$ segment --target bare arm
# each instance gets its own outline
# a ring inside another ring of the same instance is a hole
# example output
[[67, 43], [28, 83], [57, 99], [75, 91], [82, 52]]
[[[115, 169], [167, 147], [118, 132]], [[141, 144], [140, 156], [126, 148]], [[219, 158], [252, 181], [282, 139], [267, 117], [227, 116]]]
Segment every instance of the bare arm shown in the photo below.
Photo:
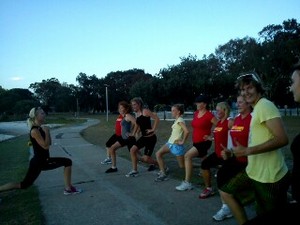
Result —
[[137, 126], [135, 117], [134, 117], [130, 114], [126, 114], [126, 117], [127, 121], [130, 121], [132, 125], [132, 127], [131, 131], [133, 131], [128, 135], [130, 136], [134, 136], [135, 134], [136, 129], [137, 131]]
[[189, 130], [187, 128], [185, 123], [181, 122], [177, 123], [180, 125], [183, 130], [183, 138], [182, 140], [178, 140], [177, 143], [177, 144], [182, 145], [184, 144], [187, 139], [189, 135]]
[[239, 142], [236, 148], [234, 148], [234, 153], [237, 157], [241, 156], [245, 156], [249, 155], [258, 154], [271, 151], [278, 149], [288, 144], [288, 137], [286, 132], [281, 118], [275, 118], [265, 122], [265, 123], [267, 127], [273, 135], [274, 137], [271, 139], [261, 144], [255, 146], [249, 147], [240, 146]]
[[154, 121], [153, 126], [152, 124], [152, 129], [150, 130], [149, 128], [148, 133], [153, 132], [155, 132], [157, 128], [160, 121], [160, 120], [156, 113], [154, 113], [148, 109], [144, 109], [143, 112], [144, 115], [147, 116], [151, 117]]
[[40, 146], [46, 150], [49, 150], [49, 148], [51, 144], [51, 138], [49, 130], [49, 129], [50, 128], [45, 126], [41, 128], [44, 130], [45, 134], [45, 140], [42, 136], [39, 130], [35, 128], [31, 130], [31, 135], [37, 142]]

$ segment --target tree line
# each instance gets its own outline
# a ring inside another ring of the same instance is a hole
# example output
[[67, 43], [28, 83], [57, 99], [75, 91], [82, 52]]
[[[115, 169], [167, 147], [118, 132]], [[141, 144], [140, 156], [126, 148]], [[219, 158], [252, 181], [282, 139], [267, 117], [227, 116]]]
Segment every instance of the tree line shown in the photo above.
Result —
[[160, 110], [175, 103], [183, 103], [187, 109], [192, 109], [195, 97], [201, 94], [209, 95], [214, 102], [226, 100], [234, 102], [237, 91], [234, 87], [235, 78], [242, 72], [256, 71], [261, 77], [267, 90], [267, 97], [280, 107], [287, 105], [292, 108], [296, 106], [289, 91], [291, 66], [300, 60], [300, 25], [296, 19], [287, 19], [280, 25], [268, 25], [261, 30], [257, 39], [247, 36], [243, 38], [231, 39], [226, 44], [218, 46], [213, 54], [203, 56], [200, 60], [194, 54], [179, 58], [181, 63], [161, 69], [156, 75], [145, 73], [143, 69], [134, 68], [126, 71], [109, 72], [104, 78], [99, 78], [95, 75], [88, 75], [80, 71], [76, 78], [78, 85], [62, 83], [56, 78], [44, 80], [30, 84], [29, 89], [20, 89], [16, 88], [8, 90], [4, 89], [0, 86], [0, 114], [17, 114], [27, 113], [33, 106], [42, 105], [47, 111], [64, 112], [104, 112], [106, 108], [106, 88], [108, 92], [109, 111], [116, 111], [118, 102], [122, 100], [130, 101], [133, 97], [140, 96], [151, 109]]

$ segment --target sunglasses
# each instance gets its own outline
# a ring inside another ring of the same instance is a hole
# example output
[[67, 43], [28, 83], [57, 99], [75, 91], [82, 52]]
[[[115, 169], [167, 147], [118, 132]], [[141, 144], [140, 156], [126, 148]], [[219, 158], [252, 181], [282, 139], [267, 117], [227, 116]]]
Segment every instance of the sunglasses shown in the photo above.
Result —
[[244, 74], [238, 77], [237, 76], [237, 80], [246, 79], [250, 79], [254, 80], [259, 83], [261, 83], [261, 81], [259, 77], [255, 74], [251, 73], [247, 74]]

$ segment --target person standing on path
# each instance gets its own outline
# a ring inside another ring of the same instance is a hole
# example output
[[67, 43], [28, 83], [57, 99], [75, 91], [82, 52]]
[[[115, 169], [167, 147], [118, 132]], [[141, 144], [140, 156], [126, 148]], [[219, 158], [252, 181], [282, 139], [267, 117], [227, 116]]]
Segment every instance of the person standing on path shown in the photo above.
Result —
[[55, 169], [59, 167], [64, 167], [64, 182], [65, 184], [64, 195], [68, 195], [80, 193], [83, 191], [77, 188], [72, 185], [71, 180], [72, 164], [72, 160], [68, 158], [62, 157], [51, 157], [49, 152], [51, 143], [51, 139], [49, 127], [42, 125], [44, 124], [46, 115], [42, 108], [36, 107], [30, 110], [29, 114], [29, 118], [27, 122], [30, 129], [30, 140], [32, 144], [34, 152], [34, 156], [30, 159], [29, 167], [26, 175], [23, 181], [15, 183], [11, 182], [0, 186], [0, 192], [6, 191], [14, 189], [25, 189], [31, 186], [38, 177], [42, 171], [50, 170]]
[[122, 137], [121, 122], [123, 119], [123, 115], [121, 114], [120, 113], [116, 119], [115, 124], [115, 132], [107, 141], [105, 145], [106, 145], [106, 153], [107, 157], [102, 161], [101, 160], [101, 164], [105, 165], [106, 164], [111, 164], [112, 162], [110, 151], [110, 147], [114, 144]]
[[180, 168], [184, 168], [184, 146], [183, 146], [188, 137], [189, 133], [184, 120], [183, 118], [184, 110], [184, 106], [181, 104], [176, 104], [172, 106], [171, 110], [172, 116], [175, 120], [172, 126], [172, 130], [170, 138], [169, 138], [167, 143], [160, 148], [156, 153], [156, 158], [159, 166], [160, 172], [159, 170], [158, 177], [154, 180], [158, 182], [166, 180], [167, 178], [167, 174], [165, 164], [163, 160], [163, 156], [166, 154], [171, 152], [172, 154], [176, 156], [178, 163]]
[[231, 128], [233, 124], [233, 120], [230, 116], [230, 112], [231, 110], [229, 104], [226, 102], [219, 102], [216, 107], [216, 113], [218, 120], [218, 122], [213, 131], [213, 138], [210, 136], [206, 136], [205, 139], [214, 140], [214, 151], [203, 160], [201, 164], [202, 175], [205, 187], [205, 189], [200, 193], [199, 198], [204, 199], [215, 194], [211, 184], [211, 168], [217, 168], [221, 166], [225, 161], [221, 155], [222, 149], [223, 151], [223, 146], [227, 146], [228, 136], [228, 132]]
[[[244, 170], [247, 165], [247, 157], [240, 157], [238, 158], [233, 156], [231, 149], [236, 146], [236, 142], [238, 142], [244, 146], [248, 146], [250, 124], [252, 116], [251, 115], [252, 109], [251, 105], [246, 102], [243, 96], [239, 95], [237, 98], [237, 103], [238, 115], [234, 118], [234, 122], [229, 132], [227, 147], [222, 150], [221, 154], [224, 160], [222, 167], [218, 169], [217, 176], [217, 182], [218, 190], [225, 183], [241, 171]], [[221, 208], [214, 216], [213, 214], [213, 219], [217, 221], [221, 221], [227, 218], [231, 218], [233, 216], [227, 204], [226, 204], [221, 197], [222, 204]]]
[[118, 170], [116, 166], [116, 150], [126, 145], [127, 145], [129, 152], [131, 148], [135, 143], [135, 138], [132, 134], [132, 130], [136, 125], [136, 120], [131, 114], [131, 105], [125, 101], [121, 101], [118, 105], [118, 109], [120, 114], [123, 118], [120, 124], [121, 124], [121, 134], [120, 138], [118, 135], [117, 141], [113, 144], [110, 146], [108, 150], [111, 157], [112, 164], [110, 168], [106, 170], [105, 174], [106, 173], [108, 173], [117, 172]]
[[[138, 162], [138, 154], [140, 149], [144, 148], [144, 155], [141, 156], [141, 160], [142, 162], [150, 164], [148, 171], [154, 170], [156, 164], [157, 166], [157, 161], [152, 158], [151, 156], [154, 150], [155, 145], [157, 141], [157, 137], [155, 133], [156, 130], [160, 121], [158, 116], [147, 108], [144, 108], [143, 100], [139, 97], [134, 97], [131, 101], [132, 108], [136, 115], [136, 121], [137, 125], [134, 129], [133, 134], [137, 135], [140, 131], [141, 135], [140, 137], [130, 150], [131, 159], [132, 163], [132, 170], [126, 174], [126, 177], [136, 177], [138, 174], [137, 166]], [[152, 125], [151, 119], [155, 120]]]
[[[286, 204], [280, 206], [272, 211], [265, 213], [253, 218], [245, 223], [243, 225], [268, 225], [281, 224], [298, 225], [299, 223], [300, 201], [300, 153], [299, 149], [300, 143], [300, 132], [293, 140], [290, 147], [293, 157], [293, 163], [291, 181], [292, 200]], [[294, 100], [295, 102], [300, 103], [300, 62], [299, 64], [294, 65], [291, 77], [291, 83], [290, 90], [293, 94]]]
[[249, 189], [249, 195], [254, 192], [254, 199], [256, 203], [256, 211], [258, 215], [269, 212], [278, 207], [286, 204], [287, 198], [287, 191], [289, 184], [289, 173], [281, 147], [288, 145], [288, 137], [279, 111], [274, 103], [263, 97], [264, 91], [263, 85], [261, 80], [256, 73], [252, 72], [238, 76], [236, 85], [247, 102], [252, 105], [253, 109], [252, 117], [250, 127], [249, 142], [248, 147], [244, 146], [237, 142], [237, 146], [233, 148], [233, 153], [236, 157], [247, 156], [248, 162], [246, 169], [239, 173], [227, 183], [220, 188], [220, 193], [222, 198], [231, 210], [235, 218], [240, 225], [246, 222], [248, 218], [242, 203], [237, 195], [243, 191]]
[[193, 147], [188, 150], [185, 154], [184, 158], [185, 170], [185, 178], [179, 186], [176, 186], [176, 190], [180, 191], [184, 191], [194, 189], [190, 181], [192, 176], [193, 166], [192, 160], [194, 157], [198, 157], [202, 159], [206, 157], [207, 153], [210, 148], [212, 144], [212, 140], [206, 140], [205, 137], [211, 135], [213, 125], [216, 125], [218, 121], [217, 119], [209, 109], [209, 105], [210, 101], [208, 97], [204, 95], [199, 95], [195, 100], [195, 102], [197, 109], [194, 113], [193, 119], [191, 123], [193, 130], [192, 140], [193, 142]]

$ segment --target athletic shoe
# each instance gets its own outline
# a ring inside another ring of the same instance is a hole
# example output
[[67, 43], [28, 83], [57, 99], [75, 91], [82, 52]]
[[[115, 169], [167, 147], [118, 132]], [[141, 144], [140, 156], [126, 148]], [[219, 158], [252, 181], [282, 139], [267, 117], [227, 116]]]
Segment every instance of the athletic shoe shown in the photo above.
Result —
[[200, 199], [204, 199], [215, 194], [212, 188], [205, 188], [199, 196]]
[[217, 221], [221, 221], [227, 218], [230, 218], [234, 215], [232, 215], [230, 210], [228, 206], [222, 206], [222, 207], [213, 217], [213, 219]]
[[148, 169], [148, 171], [152, 171], [156, 169], [156, 166], [153, 164], [151, 164]]
[[106, 170], [105, 173], [109, 173], [116, 172], [119, 170], [116, 168], [110, 168]]
[[71, 186], [70, 190], [65, 189], [64, 191], [64, 195], [69, 195], [82, 193], [82, 189], [77, 188], [73, 186]]
[[107, 158], [100, 163], [102, 164], [111, 164], [112, 163], [111, 158]]
[[191, 190], [193, 189], [192, 184], [190, 182], [182, 181], [182, 183], [178, 186], [176, 186], [176, 190], [182, 191]]
[[156, 178], [155, 181], [158, 182], [164, 181], [168, 180], [168, 179], [167, 175], [163, 174], [162, 174]]
[[[165, 174], [168, 174], [169, 172], [169, 168], [167, 166], [165, 169]], [[159, 176], [164, 172], [161, 171], [160, 170], [157, 174], [157, 176]]]
[[124, 176], [128, 177], [134, 177], [138, 176], [138, 172], [133, 170], [131, 171]]

